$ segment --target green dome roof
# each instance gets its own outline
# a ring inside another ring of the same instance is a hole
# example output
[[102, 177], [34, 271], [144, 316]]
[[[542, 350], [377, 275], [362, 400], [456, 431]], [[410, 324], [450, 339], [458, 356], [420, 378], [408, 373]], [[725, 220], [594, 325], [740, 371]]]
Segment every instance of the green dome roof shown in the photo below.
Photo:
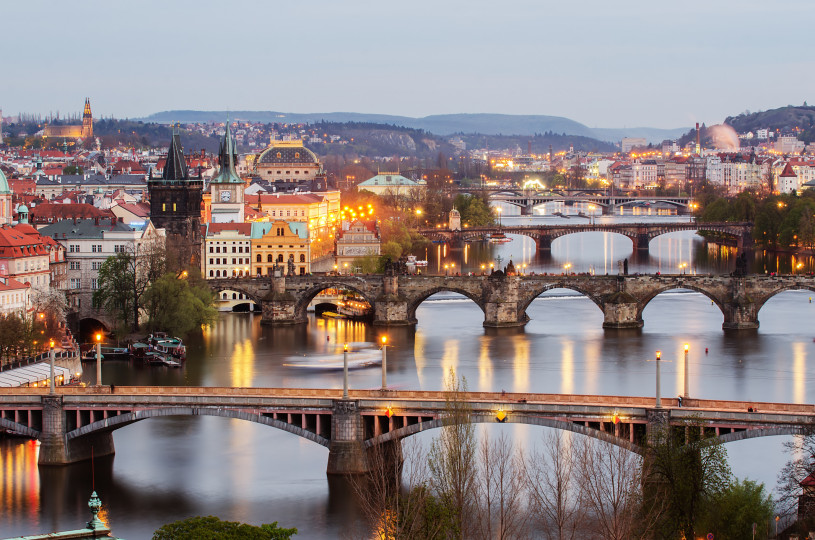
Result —
[[9, 186], [8, 181], [5, 175], [0, 168], [0, 194], [11, 194], [11, 190]]

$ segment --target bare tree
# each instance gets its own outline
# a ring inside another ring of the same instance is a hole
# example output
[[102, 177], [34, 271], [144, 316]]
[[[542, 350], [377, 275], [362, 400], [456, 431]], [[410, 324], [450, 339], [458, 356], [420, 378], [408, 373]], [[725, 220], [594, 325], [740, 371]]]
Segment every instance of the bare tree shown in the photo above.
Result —
[[428, 460], [430, 475], [429, 485], [442, 504], [448, 508], [452, 514], [454, 529], [451, 533], [456, 538], [471, 538], [470, 531], [475, 505], [475, 480], [477, 468], [475, 435], [471, 417], [471, 408], [460, 395], [467, 391], [466, 379], [458, 380], [452, 368], [447, 382], [447, 391], [444, 415], [444, 425], [441, 429], [441, 434], [432, 442]]
[[479, 445], [479, 455], [480, 461], [476, 487], [478, 511], [476, 518], [477, 538], [504, 540], [523, 536], [526, 532], [527, 517], [525, 501], [525, 480], [523, 474], [523, 458], [521, 452], [512, 442], [506, 434], [502, 433], [497, 439], [492, 440], [485, 434]]
[[591, 515], [592, 519], [587, 521], [599, 537], [611, 540], [625, 540], [651, 537], [656, 517], [651, 513], [641, 513], [642, 503], [641, 490], [643, 461], [640, 456], [624, 448], [606, 442], [585, 438], [578, 447], [582, 507]]
[[537, 517], [538, 524], [544, 537], [555, 540], [571, 540], [576, 538], [584, 516], [580, 503], [579, 482], [576, 458], [571, 438], [558, 431], [547, 434], [544, 438], [541, 450], [532, 454], [530, 459], [526, 462], [526, 477], [532, 513]]

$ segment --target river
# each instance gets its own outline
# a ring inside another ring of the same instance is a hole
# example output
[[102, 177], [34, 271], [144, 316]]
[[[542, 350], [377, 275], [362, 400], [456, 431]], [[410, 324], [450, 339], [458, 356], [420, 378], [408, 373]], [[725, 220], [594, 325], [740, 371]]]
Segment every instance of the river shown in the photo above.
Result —
[[[385, 332], [389, 336], [388, 381], [395, 389], [442, 389], [447, 371], [452, 368], [465, 377], [471, 390], [623, 395], [654, 395], [654, 350], [662, 350], [663, 396], [679, 395], [683, 382], [683, 343], [690, 344], [690, 394], [695, 397], [771, 401], [809, 402], [815, 382], [809, 362], [815, 353], [812, 292], [789, 291], [772, 298], [759, 313], [760, 329], [754, 333], [727, 334], [722, 331], [723, 314], [701, 294], [684, 291], [663, 292], [644, 310], [642, 331], [616, 332], [602, 330], [602, 312], [589, 300], [570, 291], [555, 290], [538, 297], [527, 310], [531, 320], [522, 332], [494, 335], [483, 330], [481, 309], [466, 298], [447, 293], [434, 294], [417, 310], [417, 328], [380, 329], [362, 323], [310, 318], [308, 324], [293, 328], [267, 328], [252, 314], [222, 314], [214, 326], [189, 342], [185, 368], [136, 368], [123, 361], [103, 364], [104, 383], [132, 384], [341, 388], [341, 373], [312, 372], [285, 366], [295, 357], [326, 352], [346, 341], [374, 341]], [[103, 515], [117, 536], [132, 539], [148, 538], [163, 523], [200, 514], [256, 524], [275, 521], [300, 529], [299, 538], [336, 539], [361, 525], [346, 484], [326, 478], [327, 448], [276, 429], [237, 420], [208, 417], [151, 419], [114, 431], [116, 456], [66, 467], [37, 468], [37, 443], [18, 439], [0, 439], [0, 537], [81, 527], [88, 518], [87, 501], [94, 485], [104, 503]], [[429, 270], [443, 272], [443, 264], [456, 263], [457, 271], [475, 271], [497, 258], [524, 265], [527, 272], [561, 272], [567, 263], [576, 272], [617, 273], [617, 261], [629, 258], [629, 272], [729, 272], [735, 263], [733, 249], [708, 247], [691, 232], [667, 234], [654, 240], [647, 255], [635, 253], [628, 238], [606, 233], [587, 233], [565, 236], [554, 242], [551, 254], [535, 254], [533, 240], [517, 236], [510, 243], [494, 245], [475, 244], [456, 252], [437, 245], [428, 250]], [[764, 482], [771, 490], [786, 457], [781, 450], [784, 436], [728, 443], [727, 448], [734, 474]], [[544, 427], [489, 425], [490, 432], [508, 431], [517, 442], [529, 448], [542, 438]], [[378, 367], [351, 372], [351, 388], [377, 388], [381, 381]], [[788, 257], [770, 258], [760, 252], [751, 263], [757, 271], [796, 266]], [[677, 217], [614, 216], [595, 219], [628, 220], [673, 220]], [[506, 223], [557, 219], [548, 217], [505, 217]], [[419, 435], [425, 443], [433, 437], [433, 431]]]

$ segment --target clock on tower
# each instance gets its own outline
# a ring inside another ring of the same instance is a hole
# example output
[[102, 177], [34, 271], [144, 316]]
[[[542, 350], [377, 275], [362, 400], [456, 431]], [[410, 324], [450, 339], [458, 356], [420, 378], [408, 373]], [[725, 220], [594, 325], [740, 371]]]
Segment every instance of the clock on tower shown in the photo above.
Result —
[[231, 192], [228, 190], [224, 190], [220, 191], [220, 198], [221, 202], [229, 202], [231, 198]]

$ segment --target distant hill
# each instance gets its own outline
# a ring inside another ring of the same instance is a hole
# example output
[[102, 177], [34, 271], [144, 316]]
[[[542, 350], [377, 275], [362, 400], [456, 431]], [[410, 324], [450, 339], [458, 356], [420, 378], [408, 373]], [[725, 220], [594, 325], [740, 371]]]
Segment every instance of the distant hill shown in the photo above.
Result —
[[285, 113], [272, 111], [210, 111], [174, 110], [155, 113], [141, 120], [148, 122], [166, 123], [177, 122], [187, 123], [198, 122], [223, 122], [228, 114], [231, 119], [268, 123], [281, 123], [354, 122], [392, 125], [416, 129], [443, 136], [455, 134], [508, 135], [530, 136], [547, 132], [591, 138], [611, 142], [619, 142], [622, 137], [645, 137], [650, 142], [656, 143], [681, 136], [688, 128], [665, 129], [647, 128], [622, 128], [616, 129], [590, 128], [578, 122], [563, 117], [540, 115], [468, 114], [433, 115], [420, 118], [390, 115], [355, 113]]
[[805, 104], [801, 106], [788, 106], [754, 113], [746, 112], [734, 117], [727, 117], [723, 123], [731, 125], [738, 133], [754, 132], [759, 129], [779, 130], [783, 133], [789, 133], [798, 128], [804, 132], [798, 137], [807, 142], [812, 142], [815, 137], [815, 106], [809, 106]]

